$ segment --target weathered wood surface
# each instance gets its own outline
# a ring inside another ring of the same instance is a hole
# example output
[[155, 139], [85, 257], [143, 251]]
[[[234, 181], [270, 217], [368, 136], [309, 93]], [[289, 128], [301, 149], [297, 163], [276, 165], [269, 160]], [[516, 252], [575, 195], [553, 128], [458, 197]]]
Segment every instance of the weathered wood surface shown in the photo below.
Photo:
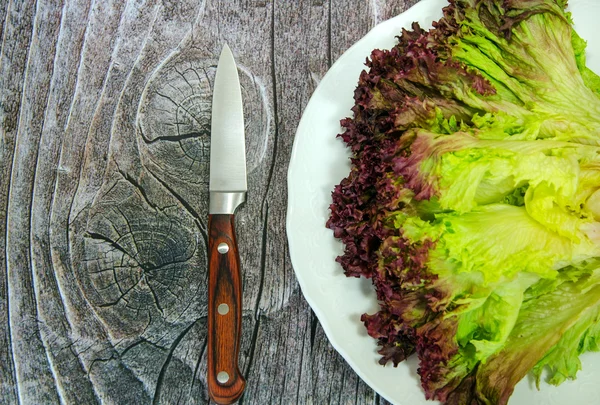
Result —
[[246, 109], [249, 188], [248, 202], [237, 214], [237, 225], [244, 284], [243, 323], [240, 363], [248, 382], [242, 404], [378, 404], [386, 402], [365, 385], [332, 348], [301, 293], [289, 260], [285, 229], [287, 168], [296, 127], [310, 95], [333, 61], [377, 23], [401, 12], [417, 0], [245, 0], [241, 1], [197, 0], [175, 1], [139, 0], [0, 0], [0, 177], [0, 404], [207, 404], [206, 384], [207, 188], [211, 89], [217, 57], [225, 40], [231, 47], [240, 67]]

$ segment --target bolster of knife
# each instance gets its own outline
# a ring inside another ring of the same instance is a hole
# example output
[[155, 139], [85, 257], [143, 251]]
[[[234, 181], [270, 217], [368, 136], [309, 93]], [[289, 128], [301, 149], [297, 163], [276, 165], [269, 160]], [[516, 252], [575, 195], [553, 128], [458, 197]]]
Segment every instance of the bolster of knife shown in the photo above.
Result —
[[245, 386], [245, 381], [239, 369], [238, 362], [240, 344], [242, 300], [240, 265], [240, 261], [234, 226], [234, 216], [229, 214], [211, 214], [209, 218], [209, 279], [208, 312], [207, 381], [209, 394], [212, 400], [218, 404], [230, 404], [236, 401], [243, 393]]

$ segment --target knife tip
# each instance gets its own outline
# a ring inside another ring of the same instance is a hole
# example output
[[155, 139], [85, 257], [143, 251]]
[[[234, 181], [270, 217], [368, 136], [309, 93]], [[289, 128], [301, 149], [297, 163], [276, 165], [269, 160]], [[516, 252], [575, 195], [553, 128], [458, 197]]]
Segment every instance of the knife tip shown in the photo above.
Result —
[[225, 42], [222, 49], [221, 54], [221, 55], [226, 54], [232, 54], [231, 50], [226, 42]]

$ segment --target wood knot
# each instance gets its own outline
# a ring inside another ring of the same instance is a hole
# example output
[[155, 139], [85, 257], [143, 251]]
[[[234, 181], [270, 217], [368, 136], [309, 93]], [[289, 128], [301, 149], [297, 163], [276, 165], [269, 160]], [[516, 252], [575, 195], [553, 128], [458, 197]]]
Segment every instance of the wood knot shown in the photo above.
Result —
[[146, 144], [152, 144], [159, 141], [172, 142], [178, 151], [172, 155], [188, 161], [184, 166], [189, 171], [195, 166], [204, 169], [203, 165], [207, 164], [209, 160], [210, 140], [211, 104], [212, 95], [211, 83], [214, 78], [214, 68], [209, 66], [205, 67], [197, 66], [189, 63], [183, 66], [173, 65], [159, 71], [150, 82], [144, 92], [138, 116], [138, 126], [141, 137]]
[[[210, 133], [212, 93], [217, 66], [217, 59], [202, 57], [195, 48], [187, 48], [161, 65], [152, 76], [144, 88], [137, 115], [138, 142], [142, 163], [171, 192], [187, 202], [195, 211], [202, 215], [207, 213], [210, 148]], [[271, 125], [273, 115], [269, 106], [267, 89], [257, 77], [243, 65], [243, 61], [238, 60], [238, 69], [244, 104], [244, 110], [246, 145], [246, 157], [248, 173], [259, 167], [266, 154], [269, 134], [273, 131]]]
[[153, 313], [166, 320], [177, 318], [193, 303], [197, 302], [198, 292], [206, 281], [206, 257], [204, 245], [194, 221], [184, 210], [176, 206], [160, 207], [150, 204], [143, 194], [143, 188], [130, 179], [125, 178], [116, 181], [109, 191], [96, 201], [91, 211], [84, 240], [86, 270], [83, 284], [85, 294], [115, 334], [128, 335], [139, 329], [145, 320], [144, 328], [152, 318]]

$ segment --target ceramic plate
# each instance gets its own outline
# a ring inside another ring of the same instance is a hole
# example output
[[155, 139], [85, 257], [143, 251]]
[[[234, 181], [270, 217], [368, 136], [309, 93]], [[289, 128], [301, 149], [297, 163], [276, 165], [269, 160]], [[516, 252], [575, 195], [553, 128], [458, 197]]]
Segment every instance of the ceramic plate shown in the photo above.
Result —
[[[350, 171], [349, 154], [341, 140], [335, 138], [341, 131], [339, 120], [350, 115], [353, 104], [353, 93], [366, 58], [374, 48], [388, 49], [395, 45], [395, 38], [403, 27], [408, 28], [413, 21], [417, 21], [424, 27], [431, 27], [431, 22], [440, 18], [447, 0], [423, 0], [404, 13], [378, 25], [340, 57], [319, 84], [305, 110], [296, 134], [288, 175], [288, 198], [287, 231], [292, 263], [304, 295], [318, 317], [331, 343], [362, 379], [387, 400], [398, 405], [428, 405], [436, 402], [426, 401], [419, 383], [415, 356], [396, 367], [379, 365], [376, 341], [367, 335], [360, 318], [361, 314], [377, 312], [378, 308], [374, 290], [369, 280], [345, 277], [335, 258], [343, 252], [343, 246], [325, 226], [331, 201], [331, 191]], [[600, 402], [600, 353], [588, 353], [581, 357], [583, 369], [576, 380], [556, 387], [543, 383], [538, 392], [530, 376], [518, 383], [509, 405], [595, 404]], [[600, 41], [595, 34], [600, 14], [600, 0], [570, 0], [570, 6], [578, 33], [588, 41], [588, 67], [600, 73]]]

